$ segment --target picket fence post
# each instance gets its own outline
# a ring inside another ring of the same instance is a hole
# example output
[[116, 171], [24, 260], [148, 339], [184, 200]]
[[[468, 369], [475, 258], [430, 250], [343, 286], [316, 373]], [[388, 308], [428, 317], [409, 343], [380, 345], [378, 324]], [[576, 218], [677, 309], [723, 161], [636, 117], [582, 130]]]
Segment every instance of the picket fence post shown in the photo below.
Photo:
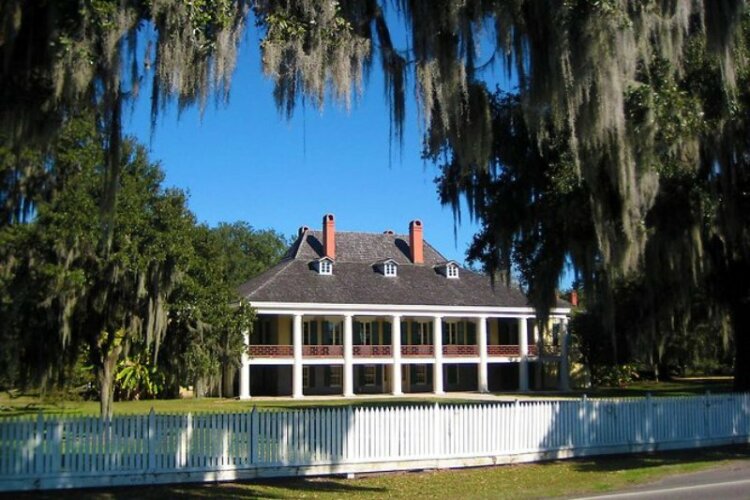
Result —
[[705, 438], [710, 439], [711, 437], [711, 422], [710, 413], [711, 403], [710, 399], [711, 393], [707, 390], [703, 398], [704, 402], [704, 426]]
[[589, 408], [587, 395], [583, 394], [580, 404], [581, 406], [580, 419], [581, 417], [583, 445], [586, 448], [590, 447], [590, 429], [589, 424], [590, 420], [589, 415]]
[[248, 451], [249, 465], [256, 465], [258, 454], [257, 447], [258, 449], [258, 422], [257, 405], [254, 405], [250, 415], [250, 421], [248, 441]]
[[147, 471], [153, 471], [155, 468], [155, 453], [156, 441], [155, 437], [156, 431], [156, 424], [155, 411], [152, 406], [148, 416], [148, 427], [147, 440], [148, 452]]
[[439, 406], [437, 401], [432, 407], [433, 419], [432, 417], [433, 429], [433, 452], [436, 458], [440, 457], [442, 454], [442, 448], [441, 444], [443, 441], [443, 434], [441, 431]]
[[650, 392], [646, 393], [645, 404], [646, 406], [645, 411], [645, 415], [646, 428], [647, 434], [644, 435], [645, 443], [652, 443], [655, 441], [654, 428], [654, 423], [653, 412], [654, 406], [652, 402], [652, 397]]

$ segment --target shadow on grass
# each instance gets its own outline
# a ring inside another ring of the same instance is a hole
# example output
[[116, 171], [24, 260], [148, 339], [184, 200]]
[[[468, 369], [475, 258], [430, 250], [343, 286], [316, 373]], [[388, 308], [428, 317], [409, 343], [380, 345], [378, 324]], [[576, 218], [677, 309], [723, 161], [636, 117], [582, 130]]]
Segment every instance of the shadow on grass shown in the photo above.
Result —
[[0, 499], [15, 499], [24, 500], [29, 499], [123, 500], [136, 498], [146, 500], [163, 500], [173, 498], [249, 499], [254, 498], [297, 498], [303, 495], [313, 495], [317, 493], [325, 493], [343, 497], [349, 495], [367, 493], [385, 497], [388, 493], [386, 489], [358, 485], [351, 481], [316, 478], [309, 479], [287, 478], [247, 482], [196, 484], [192, 483], [135, 487], [117, 487], [102, 489], [88, 489], [0, 494]]
[[604, 456], [581, 459], [574, 459], [575, 469], [581, 472], [613, 472], [634, 469], [644, 469], [652, 467], [659, 467], [673, 465], [681, 465], [704, 462], [720, 462], [730, 460], [737, 460], [750, 459], [750, 445], [738, 445], [723, 447], [687, 450], [665, 451], [632, 455], [616, 455]]

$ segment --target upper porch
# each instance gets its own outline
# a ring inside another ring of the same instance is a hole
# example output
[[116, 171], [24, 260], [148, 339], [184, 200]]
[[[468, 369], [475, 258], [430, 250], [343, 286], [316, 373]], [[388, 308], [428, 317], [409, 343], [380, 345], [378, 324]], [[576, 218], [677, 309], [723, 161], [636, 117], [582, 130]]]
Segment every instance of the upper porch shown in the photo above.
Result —
[[[534, 317], [470, 317], [358, 315], [345, 316], [327, 315], [301, 315], [301, 356], [306, 359], [327, 358], [330, 362], [343, 361], [345, 353], [344, 330], [348, 317], [351, 323], [351, 356], [357, 360], [372, 362], [374, 357], [386, 363], [394, 357], [406, 358], [405, 362], [412, 358], [433, 358], [437, 353], [445, 358], [476, 358], [485, 357], [507, 361], [518, 360], [523, 356], [530, 358], [559, 356], [564, 323], [561, 318], [553, 319], [542, 329]], [[260, 314], [248, 339], [248, 355], [252, 361], [279, 361], [294, 359], [294, 315]], [[441, 339], [435, 339], [435, 333], [439, 328]], [[479, 337], [478, 332], [484, 332], [484, 342]], [[394, 330], [400, 338], [394, 340]]]

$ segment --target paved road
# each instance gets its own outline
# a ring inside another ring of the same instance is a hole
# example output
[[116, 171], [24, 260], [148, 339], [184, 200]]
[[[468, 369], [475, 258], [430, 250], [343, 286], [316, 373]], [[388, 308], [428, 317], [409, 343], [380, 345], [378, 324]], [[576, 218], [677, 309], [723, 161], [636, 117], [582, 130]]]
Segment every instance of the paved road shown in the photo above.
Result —
[[735, 461], [717, 468], [698, 472], [669, 477], [650, 484], [606, 495], [578, 498], [584, 500], [605, 499], [609, 500], [660, 499], [707, 499], [720, 500], [750, 500], [750, 460]]

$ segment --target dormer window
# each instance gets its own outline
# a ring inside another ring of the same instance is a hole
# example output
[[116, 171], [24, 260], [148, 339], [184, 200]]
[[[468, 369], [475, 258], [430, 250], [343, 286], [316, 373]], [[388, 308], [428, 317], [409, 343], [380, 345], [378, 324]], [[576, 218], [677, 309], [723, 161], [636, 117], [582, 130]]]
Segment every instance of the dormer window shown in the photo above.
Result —
[[384, 275], [388, 277], [393, 277], [397, 275], [397, 265], [392, 262], [388, 262], [384, 264]]
[[376, 263], [375, 266], [376, 270], [382, 274], [386, 277], [397, 277], [397, 272], [398, 264], [392, 259], [386, 259]]
[[458, 266], [454, 264], [450, 264], [446, 266], [446, 274], [448, 278], [458, 278], [459, 276]]
[[329, 258], [325, 257], [320, 259], [316, 263], [316, 267], [318, 274], [323, 275], [332, 275], [333, 264], [333, 260]]
[[436, 266], [437, 271], [441, 274], [450, 279], [459, 279], [459, 267], [454, 261], [450, 261], [443, 264]]

